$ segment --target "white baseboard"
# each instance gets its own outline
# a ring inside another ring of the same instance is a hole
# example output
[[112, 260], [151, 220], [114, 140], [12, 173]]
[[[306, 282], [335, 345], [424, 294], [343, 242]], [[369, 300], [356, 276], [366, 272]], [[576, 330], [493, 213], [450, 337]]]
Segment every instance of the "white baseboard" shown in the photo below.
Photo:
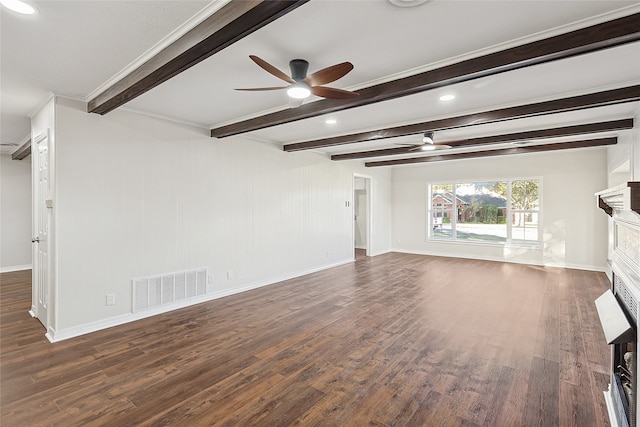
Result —
[[603, 392], [609, 417], [609, 422], [610, 420], [611, 427], [618, 427], [618, 424], [614, 409], [614, 405], [612, 396], [611, 395], [611, 384], [609, 384], [609, 389]]
[[390, 250], [376, 251], [369, 251], [368, 256], [371, 257], [377, 256], [389, 253], [394, 251]]
[[50, 342], [56, 342], [76, 337], [112, 327], [121, 325], [178, 309], [240, 293], [266, 286], [278, 283], [291, 279], [353, 262], [353, 258], [351, 258], [334, 263], [306, 270], [275, 277], [269, 279], [248, 284], [241, 287], [207, 294], [185, 300], [148, 309], [134, 313], [129, 313], [80, 325], [62, 329], [56, 330], [49, 328], [45, 336]]
[[577, 269], [582, 270], [602, 272], [606, 272], [606, 268], [603, 266], [599, 266], [565, 263], [556, 263], [532, 260], [523, 260], [508, 258], [485, 256], [476, 256], [468, 254], [463, 254], [447, 253], [427, 251], [417, 251], [398, 248], [394, 248], [390, 251], [394, 252], [411, 254], [456, 258], [481, 260], [503, 262], [538, 266]]
[[28, 270], [32, 269], [32, 265], [30, 264], [28, 265], [8, 266], [4, 267], [0, 267], [0, 273], [10, 272]]

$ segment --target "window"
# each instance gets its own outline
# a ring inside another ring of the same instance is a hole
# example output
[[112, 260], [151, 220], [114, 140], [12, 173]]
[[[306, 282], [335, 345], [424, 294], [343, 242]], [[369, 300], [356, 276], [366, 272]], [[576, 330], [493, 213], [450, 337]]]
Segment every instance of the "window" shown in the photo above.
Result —
[[429, 239], [472, 242], [527, 244], [536, 244], [540, 242], [539, 229], [539, 201], [540, 179], [521, 179], [484, 182], [452, 183], [429, 184], [427, 218]]
[[519, 180], [511, 182], [511, 207], [510, 222], [512, 229], [512, 241], [515, 243], [537, 243], [539, 240], [539, 180]]

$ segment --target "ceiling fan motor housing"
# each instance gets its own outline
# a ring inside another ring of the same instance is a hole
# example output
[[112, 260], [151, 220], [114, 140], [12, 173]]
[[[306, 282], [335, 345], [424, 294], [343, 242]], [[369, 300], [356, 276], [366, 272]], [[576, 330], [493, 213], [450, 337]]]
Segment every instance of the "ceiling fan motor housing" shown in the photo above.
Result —
[[308, 61], [301, 59], [294, 59], [289, 62], [291, 73], [291, 78], [297, 82], [304, 80], [307, 76], [308, 69], [309, 65]]
[[434, 132], [430, 131], [426, 131], [423, 136], [423, 143], [434, 144]]

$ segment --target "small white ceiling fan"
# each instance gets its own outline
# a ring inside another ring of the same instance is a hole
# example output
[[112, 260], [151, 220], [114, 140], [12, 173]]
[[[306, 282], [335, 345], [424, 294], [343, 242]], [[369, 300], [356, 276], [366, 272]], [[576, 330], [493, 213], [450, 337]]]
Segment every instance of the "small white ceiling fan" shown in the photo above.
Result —
[[446, 149], [451, 149], [452, 146], [440, 144], [436, 144], [434, 140], [434, 132], [430, 131], [426, 131], [423, 135], [422, 144], [410, 144], [398, 143], [395, 145], [399, 145], [411, 147], [408, 151], [430, 151]]

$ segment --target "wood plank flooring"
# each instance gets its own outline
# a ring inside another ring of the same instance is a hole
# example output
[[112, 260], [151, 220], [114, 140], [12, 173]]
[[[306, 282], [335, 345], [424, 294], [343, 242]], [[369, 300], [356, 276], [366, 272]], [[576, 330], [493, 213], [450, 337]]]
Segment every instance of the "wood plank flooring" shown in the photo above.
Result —
[[608, 382], [609, 349], [604, 340], [593, 302], [609, 286], [605, 274], [577, 270], [392, 253], [370, 258], [360, 258], [354, 263], [251, 291], [53, 344], [44, 339], [44, 328], [27, 314], [30, 304], [30, 271], [0, 274], [0, 382], [1, 426], [534, 426], [609, 426], [603, 394]]

